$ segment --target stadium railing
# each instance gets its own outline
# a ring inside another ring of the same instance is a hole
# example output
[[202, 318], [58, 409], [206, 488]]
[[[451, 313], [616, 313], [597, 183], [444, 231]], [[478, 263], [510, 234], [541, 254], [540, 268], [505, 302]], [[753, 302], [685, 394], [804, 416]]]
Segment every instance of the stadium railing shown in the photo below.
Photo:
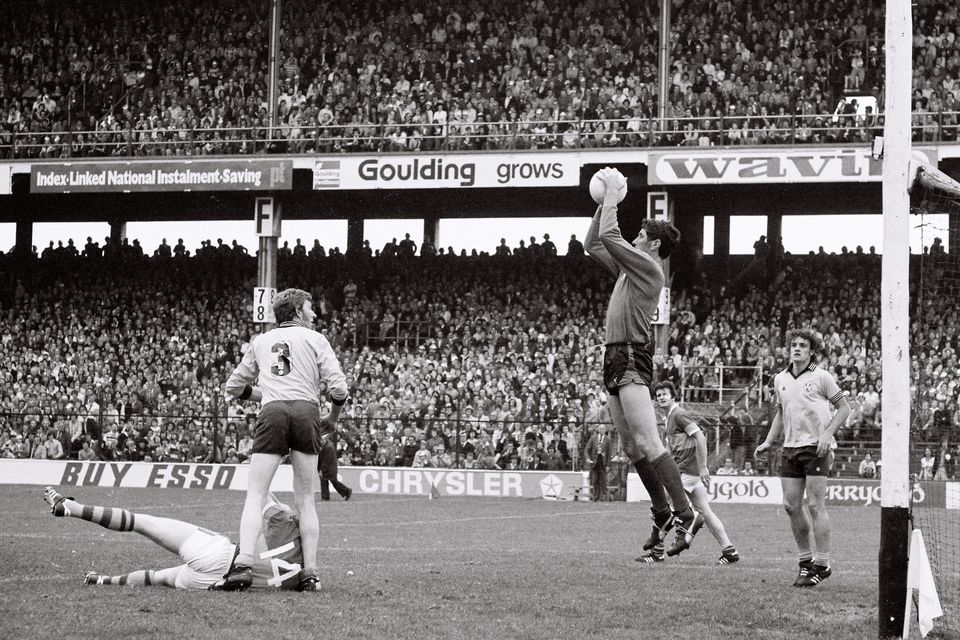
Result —
[[[272, 129], [262, 126], [219, 128], [150, 128], [114, 125], [111, 130], [39, 131], [6, 131], [0, 128], [0, 156], [10, 159], [74, 157], [289, 154], [324, 153], [389, 153], [555, 149], [691, 147], [861, 143], [869, 142], [882, 131], [883, 114], [869, 117], [846, 114], [815, 114], [763, 115], [657, 119], [648, 118], [541, 120], [522, 121], [370, 124], [366, 123], [309, 126], [285, 124]], [[960, 112], [918, 112], [913, 115], [913, 142], [945, 143], [957, 141]]]
[[348, 346], [363, 346], [380, 347], [395, 343], [403, 347], [416, 348], [430, 340], [439, 338], [439, 330], [436, 322], [430, 321], [397, 320], [391, 321], [382, 321], [372, 320], [358, 323], [350, 335], [353, 343], [347, 341]]
[[[746, 366], [726, 365], [722, 362], [710, 365], [697, 365], [684, 362], [681, 366], [681, 395], [684, 400], [703, 403], [712, 402], [720, 404], [743, 401], [745, 407], [749, 409], [751, 397], [759, 397], [761, 391], [763, 370], [761, 365]], [[692, 378], [696, 373], [701, 384], [691, 384]]]

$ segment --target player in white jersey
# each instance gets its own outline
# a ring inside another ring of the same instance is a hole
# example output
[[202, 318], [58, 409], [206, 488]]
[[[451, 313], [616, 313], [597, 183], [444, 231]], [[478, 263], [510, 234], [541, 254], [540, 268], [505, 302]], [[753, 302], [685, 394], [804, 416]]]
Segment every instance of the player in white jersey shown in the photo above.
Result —
[[[836, 431], [845, 423], [850, 410], [845, 397], [831, 374], [815, 365], [812, 355], [820, 351], [820, 338], [811, 330], [800, 329], [787, 333], [791, 365], [773, 378], [779, 405], [765, 440], [756, 449], [755, 456], [763, 453], [783, 437], [781, 476], [784, 504], [798, 548], [799, 572], [793, 587], [813, 587], [831, 575], [830, 556], [830, 522], [825, 506], [827, 480], [832, 462], [831, 449]], [[804, 492], [808, 498], [804, 504]]]
[[[273, 307], [278, 326], [255, 339], [227, 382], [226, 391], [229, 396], [261, 402], [250, 463], [246, 501], [241, 519], [239, 551], [236, 561], [220, 586], [223, 590], [246, 590], [253, 581], [254, 546], [261, 527], [260, 510], [282, 457], [290, 452], [294, 474], [294, 504], [299, 515], [304, 564], [300, 580], [300, 590], [319, 590], [317, 563], [319, 528], [313, 491], [320, 447], [321, 424], [334, 429], [348, 392], [345, 377], [328, 341], [312, 328], [315, 317], [310, 293], [297, 289], [288, 289], [276, 294]], [[322, 419], [319, 413], [319, 386], [321, 381], [326, 384], [333, 402], [331, 413]]]
[[[114, 531], [138, 533], [179, 557], [183, 564], [162, 569], [136, 570], [126, 574], [110, 575], [88, 571], [84, 577], [85, 585], [137, 586], [162, 586], [180, 589], [213, 589], [222, 576], [227, 573], [235, 556], [236, 546], [225, 536], [181, 520], [134, 512], [121, 508], [83, 505], [73, 498], [63, 496], [51, 487], [45, 487], [44, 498], [54, 516], [82, 519]], [[276, 500], [271, 493], [261, 510], [263, 529], [257, 540], [253, 579], [253, 588], [298, 589], [302, 564], [302, 551], [296, 517], [290, 508]]]

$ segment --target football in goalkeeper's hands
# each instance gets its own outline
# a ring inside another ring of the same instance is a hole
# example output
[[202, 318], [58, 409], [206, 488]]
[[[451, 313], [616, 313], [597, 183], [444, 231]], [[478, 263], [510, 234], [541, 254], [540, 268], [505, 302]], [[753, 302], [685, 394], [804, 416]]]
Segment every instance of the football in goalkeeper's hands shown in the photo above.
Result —
[[[599, 171], [593, 175], [589, 184], [589, 191], [592, 198], [597, 204], [602, 204], [606, 190], [606, 186], [599, 176]], [[626, 185], [624, 185], [619, 192], [618, 197], [618, 203], [623, 201], [627, 193]]]

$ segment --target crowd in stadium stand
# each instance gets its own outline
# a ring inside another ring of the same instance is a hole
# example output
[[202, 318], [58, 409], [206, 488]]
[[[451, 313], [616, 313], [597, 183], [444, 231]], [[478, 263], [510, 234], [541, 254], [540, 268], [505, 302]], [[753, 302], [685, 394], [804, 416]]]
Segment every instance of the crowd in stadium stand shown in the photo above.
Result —
[[[216, 0], [118, 3], [10, 0], [0, 5], [0, 153], [25, 157], [234, 154], [272, 152], [404, 151], [446, 149], [549, 148], [869, 141], [881, 123], [876, 116], [883, 85], [882, 2], [864, 0], [736, 3], [729, 0], [679, 0], [673, 3], [669, 106], [666, 127], [658, 127], [657, 5], [610, 0], [570, 3], [557, 0], [538, 0], [520, 9], [498, 0], [433, 4], [421, 1], [344, 3], [286, 0], [282, 22], [276, 131], [269, 132], [268, 63], [270, 27], [269, 2]], [[915, 9], [914, 122], [917, 141], [956, 140], [960, 62], [957, 9], [951, 3], [923, 1]]]
[[[318, 328], [330, 339], [352, 386], [339, 451], [342, 464], [461, 466], [481, 468], [581, 468], [582, 448], [595, 425], [609, 421], [600, 375], [603, 315], [610, 289], [609, 277], [586, 256], [575, 237], [561, 256], [547, 237], [514, 251], [502, 244], [492, 255], [461, 255], [415, 246], [407, 239], [376, 252], [348, 254], [300, 243], [280, 253], [279, 281], [313, 292]], [[0, 457], [243, 462], [249, 454], [256, 406], [223, 399], [223, 382], [256, 332], [247, 293], [255, 282], [256, 260], [238, 243], [208, 242], [192, 256], [181, 245], [164, 244], [149, 258], [136, 241], [115, 247], [88, 239], [82, 250], [71, 241], [29, 257], [29, 269], [15, 255], [0, 256], [0, 337], [5, 355], [0, 365]], [[774, 472], [766, 459], [753, 460], [753, 448], [769, 427], [773, 374], [786, 366], [782, 335], [790, 326], [813, 326], [824, 338], [823, 364], [835, 374], [853, 409], [840, 441], [874, 447], [881, 429], [879, 346], [879, 255], [859, 248], [839, 254], [777, 255], [760, 240], [754, 265], [734, 287], [699, 274], [675, 294], [666, 354], [656, 359], [656, 378], [672, 379], [685, 389], [685, 400], [701, 414], [712, 445], [739, 471]], [[915, 398], [914, 435], [940, 453], [930, 474], [952, 475], [958, 440], [956, 339], [958, 316], [954, 290], [930, 296], [913, 328]], [[721, 402], [720, 377], [742, 390]], [[928, 267], [948, 258], [934, 248]]]

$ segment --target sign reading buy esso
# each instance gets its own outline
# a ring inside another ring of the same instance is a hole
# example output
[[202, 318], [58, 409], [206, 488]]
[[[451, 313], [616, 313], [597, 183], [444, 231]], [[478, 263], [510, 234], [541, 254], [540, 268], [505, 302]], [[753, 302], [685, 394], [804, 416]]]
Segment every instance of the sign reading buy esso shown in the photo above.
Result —
[[[808, 147], [798, 146], [790, 149], [698, 151], [683, 149], [671, 152], [651, 153], [648, 162], [648, 183], [653, 184], [750, 184], [783, 183], [876, 182], [882, 181], [882, 160], [873, 158], [870, 147]], [[936, 166], [938, 155], [935, 149], [915, 149], [914, 153], [920, 161]]]
[[314, 168], [313, 189], [354, 189], [358, 190], [389, 189], [480, 188], [543, 187], [578, 186], [580, 181], [580, 163], [578, 154], [538, 153], [522, 154], [433, 154], [366, 156], [345, 156], [334, 159], [316, 160]]

